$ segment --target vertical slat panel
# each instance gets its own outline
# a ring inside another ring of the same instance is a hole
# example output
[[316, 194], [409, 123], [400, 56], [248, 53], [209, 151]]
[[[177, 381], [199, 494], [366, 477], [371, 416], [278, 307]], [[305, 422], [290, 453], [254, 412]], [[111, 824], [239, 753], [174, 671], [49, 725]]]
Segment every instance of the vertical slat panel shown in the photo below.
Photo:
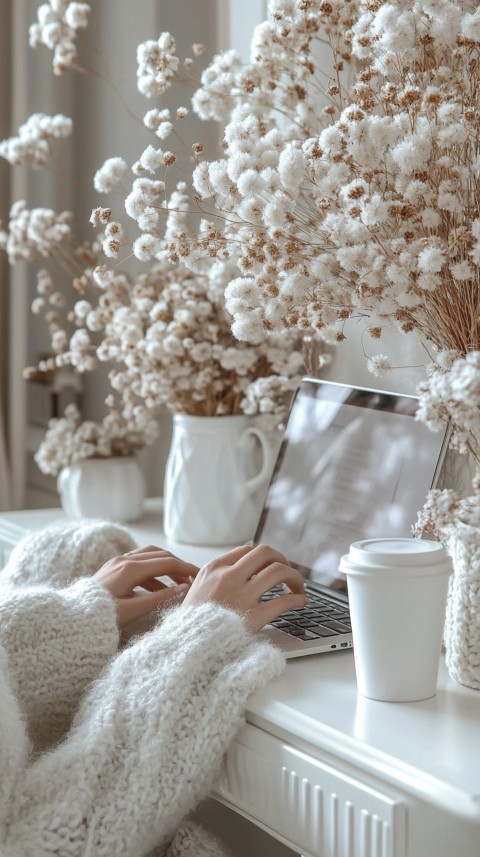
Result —
[[382, 851], [383, 847], [383, 824], [381, 819], [377, 815], [373, 815], [372, 820], [372, 838], [371, 853], [372, 857], [383, 857]]
[[307, 778], [303, 777], [300, 786], [300, 818], [302, 826], [305, 830], [312, 830], [313, 808], [313, 802], [312, 785]]
[[310, 857], [406, 857], [406, 813], [404, 804], [397, 798], [383, 794], [345, 773], [295, 750], [257, 730], [258, 734], [248, 731], [251, 747], [236, 743], [228, 755], [223, 790], [231, 803], [238, 806], [248, 815], [292, 843], [292, 847]]
[[312, 797], [313, 805], [311, 838], [312, 840], [312, 849], [314, 854], [319, 854], [324, 852], [323, 844], [325, 840], [323, 819], [324, 807], [324, 795], [322, 787], [318, 784], [314, 786]]
[[354, 807], [351, 802], [347, 800], [345, 804], [344, 819], [343, 830], [344, 828], [344, 851], [345, 857], [355, 857], [355, 824], [354, 826], [355, 814]]
[[360, 826], [359, 857], [371, 857], [371, 816], [367, 810], [362, 809], [360, 816]]
[[289, 771], [289, 777], [288, 800], [293, 812], [298, 819], [299, 817], [299, 778], [297, 773], [293, 771]]
[[329, 836], [329, 854], [333, 857], [340, 857], [339, 852], [339, 839], [338, 835], [339, 821], [338, 817], [339, 815], [339, 802], [338, 797], [334, 792], [330, 796], [330, 809], [328, 822]]

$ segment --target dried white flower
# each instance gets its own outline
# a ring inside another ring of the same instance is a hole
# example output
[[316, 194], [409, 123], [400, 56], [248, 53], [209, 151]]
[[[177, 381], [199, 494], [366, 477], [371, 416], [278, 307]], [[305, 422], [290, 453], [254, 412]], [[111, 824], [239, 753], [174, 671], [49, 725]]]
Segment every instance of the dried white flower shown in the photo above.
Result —
[[85, 459], [132, 455], [139, 449], [154, 442], [158, 434], [158, 425], [154, 419], [146, 413], [145, 409], [137, 408], [133, 411], [129, 419], [125, 419], [115, 410], [113, 401], [110, 396], [110, 412], [100, 424], [89, 421], [83, 421], [77, 407], [73, 405], [68, 406], [63, 417], [50, 420], [48, 431], [34, 457], [39, 469], [44, 473], [56, 476], [63, 467], [81, 462]]
[[17, 136], [0, 142], [0, 155], [15, 166], [28, 163], [37, 168], [44, 165], [51, 155], [52, 150], [51, 145], [53, 139], [65, 138], [71, 135], [72, 129], [72, 120], [61, 114], [51, 116], [41, 113], [35, 113], [30, 116], [27, 122], [20, 126]]
[[55, 74], [61, 75], [75, 63], [77, 57], [75, 45], [76, 31], [87, 26], [90, 9], [90, 4], [65, 0], [50, 0], [39, 5], [37, 12], [37, 22], [31, 25], [29, 31], [29, 42], [32, 47], [37, 47], [42, 44], [53, 51], [53, 69]]
[[391, 364], [390, 360], [387, 356], [382, 354], [379, 354], [367, 359], [367, 365], [368, 371], [372, 373], [376, 377], [380, 377], [391, 369]]
[[111, 157], [106, 160], [102, 166], [95, 174], [93, 179], [94, 187], [99, 193], [109, 193], [122, 179], [127, 169], [126, 161], [120, 157]]
[[149, 40], [141, 44], [137, 51], [137, 85], [140, 92], [147, 97], [162, 95], [170, 85], [179, 66], [179, 59], [175, 56], [176, 46], [175, 40], [169, 33], [163, 32], [157, 41]]

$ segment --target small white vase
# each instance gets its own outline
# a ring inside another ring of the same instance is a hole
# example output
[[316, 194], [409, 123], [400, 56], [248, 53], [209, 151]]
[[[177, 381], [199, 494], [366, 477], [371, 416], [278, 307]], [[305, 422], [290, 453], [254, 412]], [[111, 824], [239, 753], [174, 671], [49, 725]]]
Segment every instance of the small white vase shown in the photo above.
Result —
[[[202, 417], [174, 414], [172, 441], [166, 464], [164, 487], [164, 531], [169, 539], [183, 543], [218, 545], [240, 544], [253, 538], [264, 494], [273, 467], [273, 450], [267, 434], [253, 424], [251, 418], [242, 415], [213, 417]], [[259, 442], [263, 460], [258, 462]]]
[[444, 637], [447, 667], [451, 676], [461, 684], [480, 690], [480, 529], [460, 522], [448, 529], [446, 544], [453, 563], [453, 574], [450, 581], [446, 613]]
[[143, 513], [144, 502], [146, 491], [145, 480], [137, 460], [133, 457], [113, 457], [88, 459], [62, 469], [57, 480], [57, 488], [59, 492], [62, 506], [67, 516], [74, 519], [86, 518], [99, 518], [110, 521], [125, 522], [137, 520]]

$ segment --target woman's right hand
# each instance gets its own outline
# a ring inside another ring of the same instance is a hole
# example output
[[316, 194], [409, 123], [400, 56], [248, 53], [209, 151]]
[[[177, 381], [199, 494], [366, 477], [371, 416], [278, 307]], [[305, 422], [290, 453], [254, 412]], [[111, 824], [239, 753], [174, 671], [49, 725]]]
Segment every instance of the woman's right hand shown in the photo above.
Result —
[[[209, 562], [200, 569], [184, 599], [184, 605], [205, 603], [213, 601], [242, 613], [249, 631], [256, 632], [287, 610], [303, 608], [306, 604], [303, 579], [300, 573], [291, 567], [284, 556], [267, 545], [259, 545], [255, 547], [245, 546], [236, 548]], [[285, 593], [264, 602], [260, 600], [263, 594], [280, 583], [285, 584]]]

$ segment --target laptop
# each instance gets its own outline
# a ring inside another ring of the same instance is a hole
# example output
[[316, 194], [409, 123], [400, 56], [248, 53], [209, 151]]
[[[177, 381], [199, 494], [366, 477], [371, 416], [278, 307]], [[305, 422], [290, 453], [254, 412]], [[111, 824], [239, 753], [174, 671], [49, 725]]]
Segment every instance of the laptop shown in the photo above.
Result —
[[[285, 612], [261, 633], [281, 648], [288, 658], [352, 648], [352, 640], [346, 576], [338, 571], [339, 559], [354, 541], [371, 537], [411, 537], [411, 529], [431, 487], [435, 487], [448, 443], [448, 430], [434, 433], [416, 418], [418, 399], [412, 396], [353, 386], [306, 377], [301, 382], [292, 402], [277, 459], [266, 495], [253, 544], [268, 544], [281, 552], [305, 579], [307, 606], [301, 610]], [[276, 597], [282, 589], [278, 587], [263, 596], [263, 600]]]

